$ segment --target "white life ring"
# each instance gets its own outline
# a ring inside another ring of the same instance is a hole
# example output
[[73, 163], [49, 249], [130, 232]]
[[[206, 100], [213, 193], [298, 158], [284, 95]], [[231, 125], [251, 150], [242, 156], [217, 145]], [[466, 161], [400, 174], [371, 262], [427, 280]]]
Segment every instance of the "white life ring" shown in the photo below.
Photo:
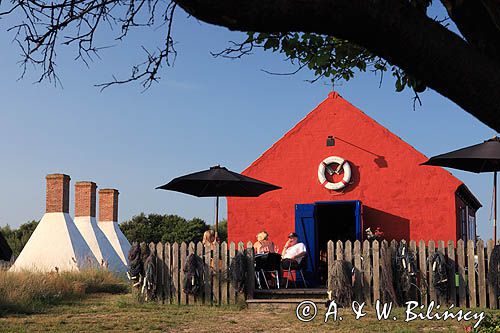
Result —
[[[318, 179], [320, 183], [330, 190], [338, 190], [342, 189], [350, 182], [351, 176], [351, 168], [348, 162], [342, 158], [337, 156], [330, 156], [325, 159], [319, 164], [318, 171]], [[336, 171], [337, 172], [339, 171], [339, 167], [343, 169], [343, 173], [344, 175], [342, 180], [338, 182], [334, 183], [328, 181], [325, 175], [326, 167], [334, 163], [339, 165]]]

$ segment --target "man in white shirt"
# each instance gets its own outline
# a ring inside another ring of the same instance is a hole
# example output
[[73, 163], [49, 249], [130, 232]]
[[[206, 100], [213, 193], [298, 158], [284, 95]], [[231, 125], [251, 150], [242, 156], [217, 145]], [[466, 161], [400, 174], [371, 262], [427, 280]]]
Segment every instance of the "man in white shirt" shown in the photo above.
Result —
[[297, 233], [293, 232], [288, 235], [288, 239], [283, 249], [282, 254], [282, 268], [286, 270], [290, 269], [297, 269], [303, 257], [307, 254], [305, 244], [298, 242], [298, 238]]

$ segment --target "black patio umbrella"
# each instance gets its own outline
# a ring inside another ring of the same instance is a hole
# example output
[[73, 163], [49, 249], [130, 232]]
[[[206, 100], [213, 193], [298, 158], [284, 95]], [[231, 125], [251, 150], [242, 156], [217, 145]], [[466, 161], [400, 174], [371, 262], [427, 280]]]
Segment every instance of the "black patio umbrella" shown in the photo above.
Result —
[[10, 261], [12, 255], [12, 251], [6, 240], [2, 234], [0, 232], [0, 260], [9, 261]]
[[281, 188], [281, 187], [239, 174], [231, 171], [224, 167], [214, 166], [207, 170], [198, 172], [175, 178], [166, 184], [158, 187], [156, 189], [170, 190], [188, 194], [200, 197], [216, 197], [216, 220], [215, 229], [217, 235], [218, 227], [218, 215], [219, 197], [257, 197], [264, 193]]
[[496, 245], [497, 197], [497, 172], [500, 171], [500, 137], [494, 137], [494, 138], [487, 140], [482, 143], [467, 147], [443, 154], [432, 157], [422, 165], [427, 165], [447, 167], [478, 173], [491, 172], [494, 172], [493, 183], [493, 205], [494, 209], [493, 226], [494, 229], [493, 236], [494, 241]]

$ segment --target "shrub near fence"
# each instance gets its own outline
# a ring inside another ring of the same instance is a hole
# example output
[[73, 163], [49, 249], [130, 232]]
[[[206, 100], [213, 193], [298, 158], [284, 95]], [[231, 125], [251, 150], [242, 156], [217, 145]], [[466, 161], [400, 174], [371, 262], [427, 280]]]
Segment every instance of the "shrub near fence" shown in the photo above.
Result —
[[[252, 242], [248, 242], [245, 246], [241, 241], [239, 244], [222, 242], [212, 251], [199, 243], [149, 244], [150, 250], [157, 253], [157, 300], [166, 304], [201, 304], [212, 305], [235, 304], [253, 296], [255, 285]], [[497, 309], [499, 292], [487, 277], [494, 245], [492, 240], [488, 241], [486, 248], [483, 241], [465, 243], [461, 240], [452, 242], [437, 241], [421, 242], [409, 241], [408, 248], [414, 253], [419, 277], [417, 281], [418, 299], [424, 304], [429, 304], [432, 300], [438, 303], [465, 307], [479, 307]], [[355, 270], [354, 299], [372, 304], [381, 298], [381, 289], [386, 281], [381, 281], [381, 248], [386, 247], [387, 260], [392, 264], [399, 243], [394, 240], [390, 242], [364, 241], [328, 243], [328, 269], [331, 273], [334, 260], [346, 260]], [[205, 272], [204, 285], [199, 296], [186, 295], [183, 291], [184, 273], [183, 269], [187, 256], [191, 253], [195, 253], [205, 261]], [[238, 293], [225, 276], [231, 262], [239, 251], [249, 257], [247, 279], [245, 293]], [[447, 295], [441, 295], [434, 289], [432, 267], [429, 259], [437, 251], [445, 257], [447, 265]], [[330, 287], [332, 282], [328, 273]], [[468, 274], [472, 270], [476, 274]]]

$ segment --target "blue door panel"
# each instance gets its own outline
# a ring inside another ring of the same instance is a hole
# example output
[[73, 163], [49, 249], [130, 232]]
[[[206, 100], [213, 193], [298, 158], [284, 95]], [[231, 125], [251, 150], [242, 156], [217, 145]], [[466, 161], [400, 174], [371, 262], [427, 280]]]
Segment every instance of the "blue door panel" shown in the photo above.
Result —
[[314, 215], [314, 204], [295, 204], [295, 232], [297, 233], [299, 241], [304, 243], [306, 247], [308, 255], [307, 256], [307, 272], [315, 272], [317, 267], [316, 263], [317, 255], [317, 248], [316, 225]]

